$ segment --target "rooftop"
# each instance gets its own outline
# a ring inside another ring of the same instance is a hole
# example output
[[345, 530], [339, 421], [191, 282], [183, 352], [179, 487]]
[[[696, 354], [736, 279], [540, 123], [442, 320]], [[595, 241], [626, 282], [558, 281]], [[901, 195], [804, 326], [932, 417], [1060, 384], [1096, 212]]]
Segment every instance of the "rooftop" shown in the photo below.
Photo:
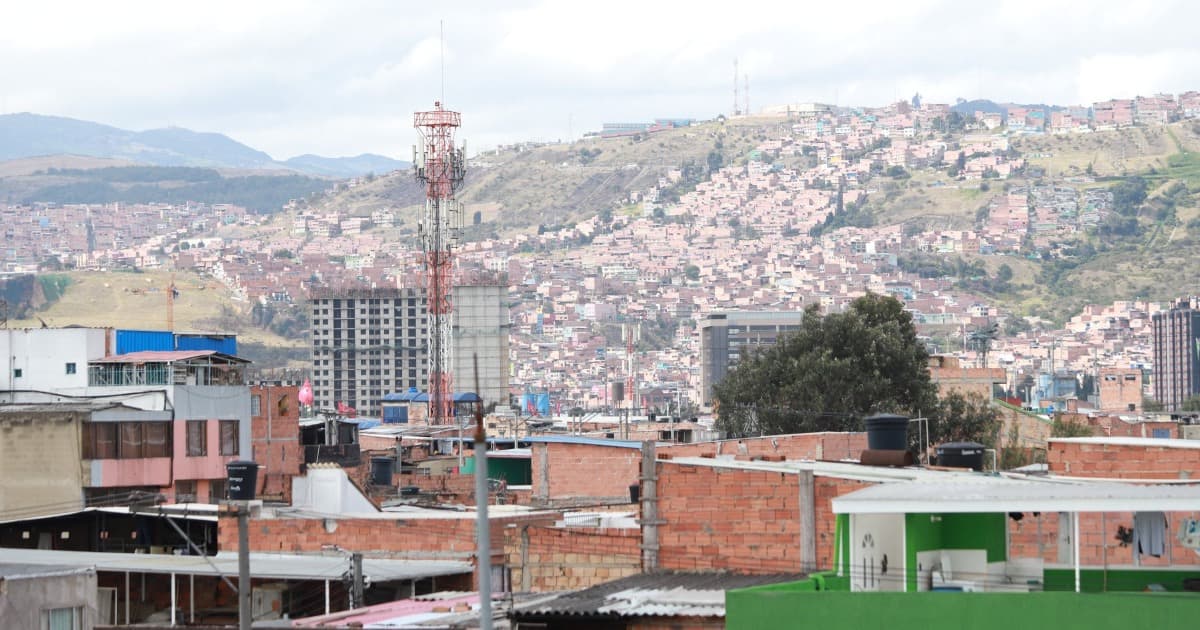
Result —
[[[238, 574], [238, 558], [236, 553], [221, 553], [208, 557], [164, 554], [136, 554], [5, 548], [3, 552], [5, 560], [13, 563], [51, 567], [94, 567], [97, 571], [116, 572], [217, 576]], [[292, 580], [339, 580], [349, 566], [349, 557], [343, 554], [318, 555], [250, 553], [251, 576], [258, 578]], [[367, 559], [363, 559], [363, 573], [375, 581], [423, 579], [429, 577], [470, 573], [473, 566], [467, 562], [419, 560]]]
[[1200, 449], [1200, 440], [1195, 440], [1160, 438], [1124, 437], [1076, 437], [1072, 438], [1049, 438], [1048, 441], [1052, 443], [1066, 443], [1147, 447], [1196, 449]]
[[516, 609], [510, 615], [515, 620], [531, 620], [550, 617], [586, 617], [614, 619], [631, 616], [638, 617], [658, 616], [669, 617], [725, 617], [725, 591], [730, 590], [804, 579], [804, 574], [746, 575], [722, 572], [661, 572], [634, 575]]
[[981, 513], [1004, 512], [1104, 512], [1175, 511], [1190, 512], [1200, 509], [1200, 485], [1140, 485], [1103, 482], [1066, 482], [1050, 479], [1038, 481], [986, 475], [978, 475], [971, 479], [963, 478], [935, 483], [926, 480], [876, 485], [833, 499], [832, 507], [835, 514], [886, 513]]

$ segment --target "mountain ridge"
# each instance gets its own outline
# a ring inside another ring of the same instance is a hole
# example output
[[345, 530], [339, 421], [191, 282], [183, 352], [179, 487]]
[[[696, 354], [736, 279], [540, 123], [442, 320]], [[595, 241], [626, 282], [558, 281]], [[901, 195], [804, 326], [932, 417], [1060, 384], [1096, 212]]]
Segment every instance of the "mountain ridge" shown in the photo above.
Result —
[[0, 115], [0, 161], [15, 160], [58, 155], [73, 155], [122, 160], [153, 166], [187, 166], [247, 169], [286, 170], [323, 177], [347, 178], [408, 168], [408, 163], [383, 156], [366, 154], [350, 157], [327, 157], [308, 154], [279, 161], [268, 154], [216, 132], [200, 132], [181, 127], [170, 127], [138, 131], [128, 130], [105, 124], [66, 117], [23, 112]]

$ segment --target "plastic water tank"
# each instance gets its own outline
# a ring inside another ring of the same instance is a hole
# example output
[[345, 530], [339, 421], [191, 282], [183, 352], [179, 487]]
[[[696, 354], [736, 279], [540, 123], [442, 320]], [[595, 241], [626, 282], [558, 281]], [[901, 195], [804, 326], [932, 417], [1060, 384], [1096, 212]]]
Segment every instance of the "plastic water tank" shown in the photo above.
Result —
[[258, 466], [256, 462], [250, 461], [234, 461], [226, 464], [227, 472], [227, 487], [229, 500], [254, 500], [256, 495], [257, 476]]
[[865, 418], [865, 426], [867, 434], [868, 448], [875, 450], [904, 450], [908, 449], [907, 440], [907, 433], [909, 421], [909, 417], [893, 414], [879, 414]]
[[940, 445], [936, 448], [938, 466], [969, 468], [979, 472], [983, 470], [984, 453], [986, 447], [982, 444], [973, 442], [953, 442]]

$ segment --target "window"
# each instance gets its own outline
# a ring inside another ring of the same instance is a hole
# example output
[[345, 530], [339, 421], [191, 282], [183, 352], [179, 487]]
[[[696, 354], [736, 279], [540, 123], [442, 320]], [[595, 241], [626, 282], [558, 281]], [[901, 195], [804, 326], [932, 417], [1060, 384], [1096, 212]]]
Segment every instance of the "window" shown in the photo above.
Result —
[[235, 455], [239, 455], [239, 441], [238, 436], [239, 422], [236, 420], [221, 420], [219, 424], [220, 440], [220, 455], [224, 456]]
[[186, 424], [186, 455], [190, 457], [207, 456], [206, 421], [202, 420], [189, 420]]
[[14, 378], [18, 378], [22, 377], [23, 373], [21, 368], [14, 368], [13, 373]]
[[226, 483], [225, 479], [209, 480], [209, 496], [208, 500], [210, 503], [214, 503], [225, 500], [227, 497]]
[[143, 450], [143, 433], [141, 423], [120, 423], [120, 427], [119, 431], [120, 435], [119, 454], [121, 458], [140, 458], [144, 457]]
[[143, 423], [143, 457], [172, 457], [172, 445], [170, 437], [169, 423], [163, 422], [155, 422], [151, 423]]
[[261, 415], [261, 395], [256, 395], [251, 396], [251, 415], [256, 417]]
[[42, 617], [42, 630], [79, 630], [84, 627], [82, 621], [83, 614], [82, 607], [71, 607], [69, 608], [57, 608], [44, 611]]
[[72, 375], [76, 374], [76, 362], [67, 362], [65, 365], [65, 374]]
[[84, 459], [117, 459], [117, 430], [120, 423], [85, 423], [84, 428]]

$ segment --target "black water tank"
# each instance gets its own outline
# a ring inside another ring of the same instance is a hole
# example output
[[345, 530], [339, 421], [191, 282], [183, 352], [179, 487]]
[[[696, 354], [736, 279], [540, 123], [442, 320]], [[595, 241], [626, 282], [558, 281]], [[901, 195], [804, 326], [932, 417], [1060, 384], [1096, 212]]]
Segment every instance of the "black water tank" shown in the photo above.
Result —
[[395, 460], [390, 457], [371, 457], [371, 469], [370, 484], [378, 486], [391, 486], [394, 469]]
[[978, 471], [983, 471], [983, 465], [985, 445], [972, 442], [953, 442], [940, 445], [936, 448], [938, 466], [968, 468]]
[[250, 461], [234, 461], [226, 464], [227, 472], [227, 490], [229, 500], [254, 500], [256, 495], [257, 474], [258, 466], [256, 462]]
[[879, 414], [865, 418], [865, 424], [868, 442], [868, 448], [874, 450], [904, 450], [908, 449], [907, 440], [907, 432], [909, 421], [909, 417], [893, 414]]

